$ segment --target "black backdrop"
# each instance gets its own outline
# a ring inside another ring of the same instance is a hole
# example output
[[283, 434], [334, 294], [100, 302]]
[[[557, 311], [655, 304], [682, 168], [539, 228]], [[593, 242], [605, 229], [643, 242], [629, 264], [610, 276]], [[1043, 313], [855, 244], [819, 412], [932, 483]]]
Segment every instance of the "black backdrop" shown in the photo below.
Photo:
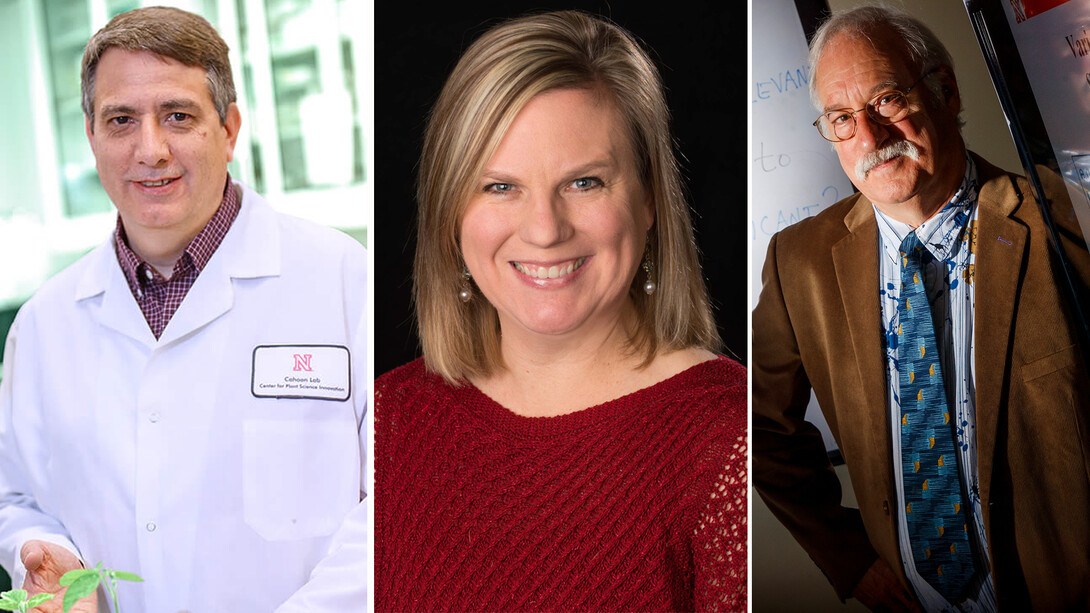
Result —
[[650, 50], [666, 84], [676, 146], [690, 198], [704, 275], [709, 287], [720, 332], [731, 356], [747, 361], [747, 252], [749, 243], [746, 200], [747, 186], [747, 15], [744, 9], [729, 9], [707, 3], [665, 2], [635, 8], [635, 2], [612, 7], [606, 2], [576, 2], [554, 6], [521, 1], [453, 3], [426, 10], [418, 2], [376, 2], [375, 74], [376, 78], [375, 223], [370, 235], [375, 254], [375, 372], [379, 375], [420, 355], [411, 308], [411, 275], [415, 228], [414, 179], [427, 113], [460, 54], [477, 36], [502, 19], [543, 10], [576, 8], [607, 17], [633, 33]]

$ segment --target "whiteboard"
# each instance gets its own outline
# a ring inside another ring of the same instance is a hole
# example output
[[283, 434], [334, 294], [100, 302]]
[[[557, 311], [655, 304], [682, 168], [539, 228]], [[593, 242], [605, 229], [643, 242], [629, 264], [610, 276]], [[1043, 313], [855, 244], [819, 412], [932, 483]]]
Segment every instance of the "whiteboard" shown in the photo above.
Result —
[[[817, 114], [810, 102], [808, 93], [810, 68], [807, 64], [807, 44], [803, 29], [793, 0], [762, 0], [752, 3], [752, 78], [751, 131], [752, 162], [750, 170], [751, 308], [755, 306], [761, 290], [761, 272], [771, 236], [786, 227], [808, 217], [813, 216], [854, 192], [853, 187], [841, 167], [831, 144], [823, 139], [812, 125]], [[837, 448], [815, 400], [811, 399], [806, 418], [821, 430], [828, 451]]]

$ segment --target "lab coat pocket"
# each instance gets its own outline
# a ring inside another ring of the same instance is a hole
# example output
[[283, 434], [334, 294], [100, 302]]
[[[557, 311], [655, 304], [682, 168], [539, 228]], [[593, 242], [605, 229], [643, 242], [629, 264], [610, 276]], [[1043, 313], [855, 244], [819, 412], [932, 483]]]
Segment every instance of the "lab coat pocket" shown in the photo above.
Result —
[[315, 421], [252, 419], [243, 423], [243, 503], [246, 523], [265, 539], [272, 541], [318, 537], [332, 534], [359, 500], [358, 443], [354, 430], [337, 421]]

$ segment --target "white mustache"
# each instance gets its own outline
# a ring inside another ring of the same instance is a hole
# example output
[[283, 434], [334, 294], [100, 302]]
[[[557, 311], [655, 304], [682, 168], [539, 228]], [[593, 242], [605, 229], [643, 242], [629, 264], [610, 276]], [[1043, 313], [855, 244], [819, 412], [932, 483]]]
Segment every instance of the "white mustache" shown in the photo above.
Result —
[[919, 150], [912, 142], [901, 140], [874, 151], [866, 154], [858, 160], [855, 166], [855, 175], [861, 181], [865, 181], [867, 175], [873, 168], [898, 156], [905, 156], [918, 161], [920, 154]]

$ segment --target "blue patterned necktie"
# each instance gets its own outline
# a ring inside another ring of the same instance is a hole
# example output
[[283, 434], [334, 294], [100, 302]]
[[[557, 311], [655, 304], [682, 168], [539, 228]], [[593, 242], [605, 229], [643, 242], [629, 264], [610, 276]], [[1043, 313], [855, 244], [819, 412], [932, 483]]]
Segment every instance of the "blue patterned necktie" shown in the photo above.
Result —
[[916, 571], [951, 603], [956, 603], [975, 572], [968, 534], [967, 510], [959, 471], [955, 441], [929, 304], [926, 297], [921, 264], [925, 250], [912, 231], [901, 244], [901, 293], [898, 301], [899, 333], [897, 352], [901, 414], [901, 452], [907, 524]]

